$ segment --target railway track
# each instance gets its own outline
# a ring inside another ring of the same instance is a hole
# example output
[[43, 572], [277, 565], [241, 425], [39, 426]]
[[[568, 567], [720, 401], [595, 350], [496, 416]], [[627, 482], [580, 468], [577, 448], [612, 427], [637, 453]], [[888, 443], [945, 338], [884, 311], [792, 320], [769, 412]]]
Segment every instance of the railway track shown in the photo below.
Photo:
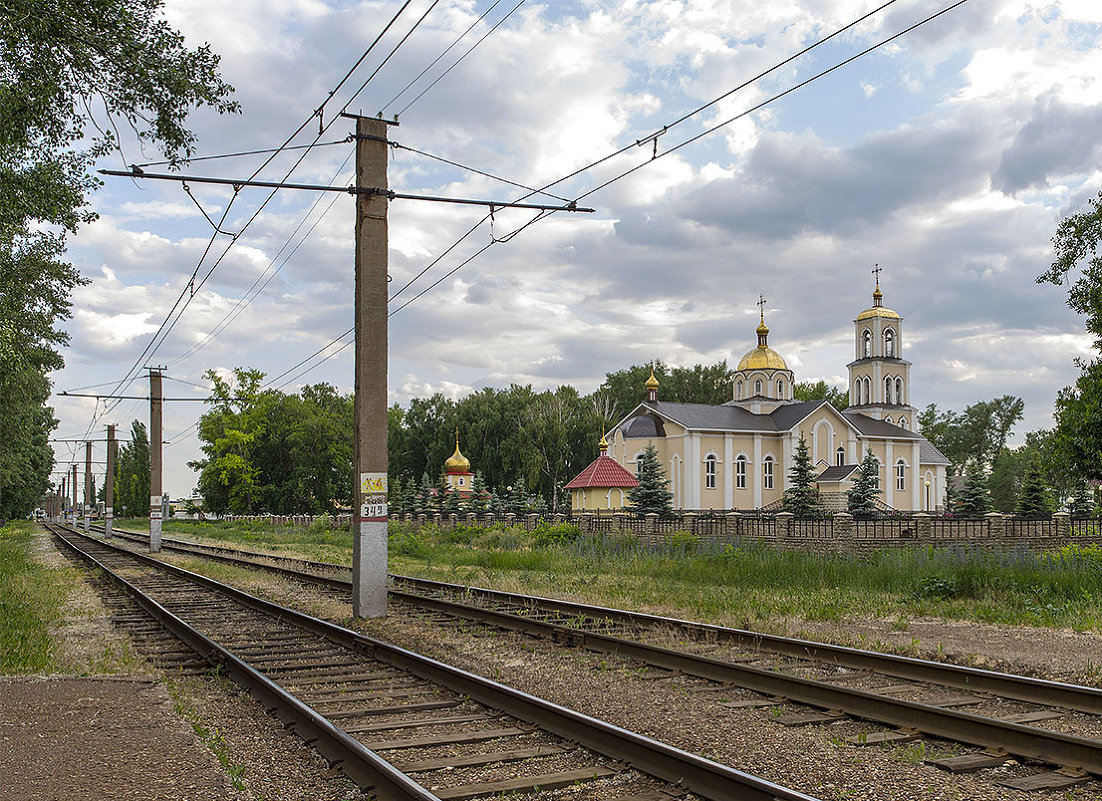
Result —
[[348, 776], [380, 799], [428, 801], [491, 798], [559, 789], [559, 798], [643, 801], [754, 799], [764, 801], [816, 801], [808, 796], [384, 642], [255, 597], [215, 580], [53, 525], [53, 535], [126, 594], [155, 622], [188, 646], [198, 658], [223, 670]]
[[[1102, 715], [1102, 690], [940, 663], [558, 600], [395, 576], [394, 600], [421, 613], [474, 621], [635, 660], [658, 669], [700, 677], [726, 688], [749, 691], [748, 696], [725, 704], [735, 709], [775, 706], [779, 723], [793, 725], [827, 723], [849, 716], [886, 727], [850, 739], [854, 745], [900, 742], [931, 736], [975, 746], [978, 750], [932, 763], [958, 773], [1000, 766], [1012, 757], [1045, 763], [1051, 769], [999, 782], [1018, 789], [1061, 789], [1102, 775], [1102, 741], [1049, 730], [1032, 724], [1059, 725], [1074, 715]], [[173, 540], [163, 541], [166, 548], [278, 573], [348, 594], [348, 567]], [[700, 654], [643, 641], [658, 631], [692, 637]], [[794, 704], [804, 707], [781, 715]]]

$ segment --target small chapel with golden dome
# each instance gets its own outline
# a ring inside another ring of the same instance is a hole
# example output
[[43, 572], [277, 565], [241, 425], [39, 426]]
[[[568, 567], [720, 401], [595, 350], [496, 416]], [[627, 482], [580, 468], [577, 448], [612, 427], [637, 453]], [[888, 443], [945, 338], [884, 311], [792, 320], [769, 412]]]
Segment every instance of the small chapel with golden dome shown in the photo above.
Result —
[[455, 434], [455, 452], [444, 462], [444, 475], [450, 490], [459, 493], [461, 497], [466, 498], [471, 492], [474, 475], [471, 471], [470, 461], [461, 453], [459, 445], [459, 433], [457, 428]]
[[[870, 450], [879, 464], [880, 498], [888, 507], [903, 511], [935, 511], [944, 508], [948, 459], [916, 431], [916, 409], [911, 404], [910, 363], [904, 359], [903, 317], [884, 305], [878, 279], [870, 306], [854, 318], [854, 360], [849, 363], [849, 406], [838, 411], [827, 400], [797, 401], [794, 396], [795, 379], [784, 358], [768, 345], [769, 329], [765, 322], [763, 297], [756, 345], [741, 358], [733, 375], [732, 400], [720, 405], [660, 401], [660, 382], [652, 375], [645, 384], [645, 399], [607, 433], [607, 456], [632, 474], [647, 444], [654, 444], [668, 477], [675, 508], [698, 510], [752, 510], [775, 506], [781, 500], [799, 438], [803, 436], [818, 472], [818, 487], [828, 504], [841, 509], [860, 462]], [[607, 494], [608, 508], [621, 508], [612, 493]]]

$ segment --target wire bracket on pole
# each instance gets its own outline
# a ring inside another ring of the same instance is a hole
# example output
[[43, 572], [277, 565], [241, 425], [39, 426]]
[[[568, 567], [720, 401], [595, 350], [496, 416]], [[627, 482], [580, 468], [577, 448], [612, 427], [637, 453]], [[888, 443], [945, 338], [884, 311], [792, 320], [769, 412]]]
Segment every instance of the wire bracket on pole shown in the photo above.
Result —
[[[231, 232], [221, 230], [218, 225], [212, 219], [194, 196], [187, 182], [183, 181], [181, 184], [183, 189], [205, 218], [215, 231], [217, 233], [236, 239], [238, 235]], [[193, 287], [194, 278], [189, 286]], [[235, 194], [238, 190], [235, 186]]]

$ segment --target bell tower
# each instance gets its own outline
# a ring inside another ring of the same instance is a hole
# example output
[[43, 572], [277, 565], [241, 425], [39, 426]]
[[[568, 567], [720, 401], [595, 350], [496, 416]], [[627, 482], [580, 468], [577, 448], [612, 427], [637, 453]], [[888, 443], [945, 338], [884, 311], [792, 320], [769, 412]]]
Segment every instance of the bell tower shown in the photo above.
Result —
[[850, 410], [897, 425], [908, 430], [916, 430], [916, 409], [910, 403], [910, 362], [903, 359], [903, 318], [895, 311], [883, 305], [883, 294], [879, 286], [879, 275], [882, 270], [878, 265], [872, 272], [876, 277], [872, 306], [860, 313], [855, 320], [855, 360], [848, 364], [849, 378]]

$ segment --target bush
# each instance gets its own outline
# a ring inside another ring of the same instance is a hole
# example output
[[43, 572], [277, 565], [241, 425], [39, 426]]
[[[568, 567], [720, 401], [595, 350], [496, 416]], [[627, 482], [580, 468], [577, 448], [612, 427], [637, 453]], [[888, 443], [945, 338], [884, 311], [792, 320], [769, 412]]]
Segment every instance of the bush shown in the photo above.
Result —
[[404, 530], [397, 530], [390, 533], [388, 539], [388, 548], [391, 553], [417, 558], [423, 558], [429, 555], [432, 549], [428, 541], [422, 536], [414, 531]]
[[541, 521], [532, 532], [534, 546], [542, 548], [561, 547], [575, 542], [580, 536], [581, 532], [578, 526], [570, 524], [551, 524]]
[[323, 513], [322, 515], [315, 517], [308, 527], [308, 534], [317, 535], [326, 533], [333, 528], [333, 521], [328, 513]]
[[697, 535], [684, 531], [679, 531], [672, 534], [670, 540], [670, 549], [683, 554], [694, 554], [700, 549], [701, 541]]

